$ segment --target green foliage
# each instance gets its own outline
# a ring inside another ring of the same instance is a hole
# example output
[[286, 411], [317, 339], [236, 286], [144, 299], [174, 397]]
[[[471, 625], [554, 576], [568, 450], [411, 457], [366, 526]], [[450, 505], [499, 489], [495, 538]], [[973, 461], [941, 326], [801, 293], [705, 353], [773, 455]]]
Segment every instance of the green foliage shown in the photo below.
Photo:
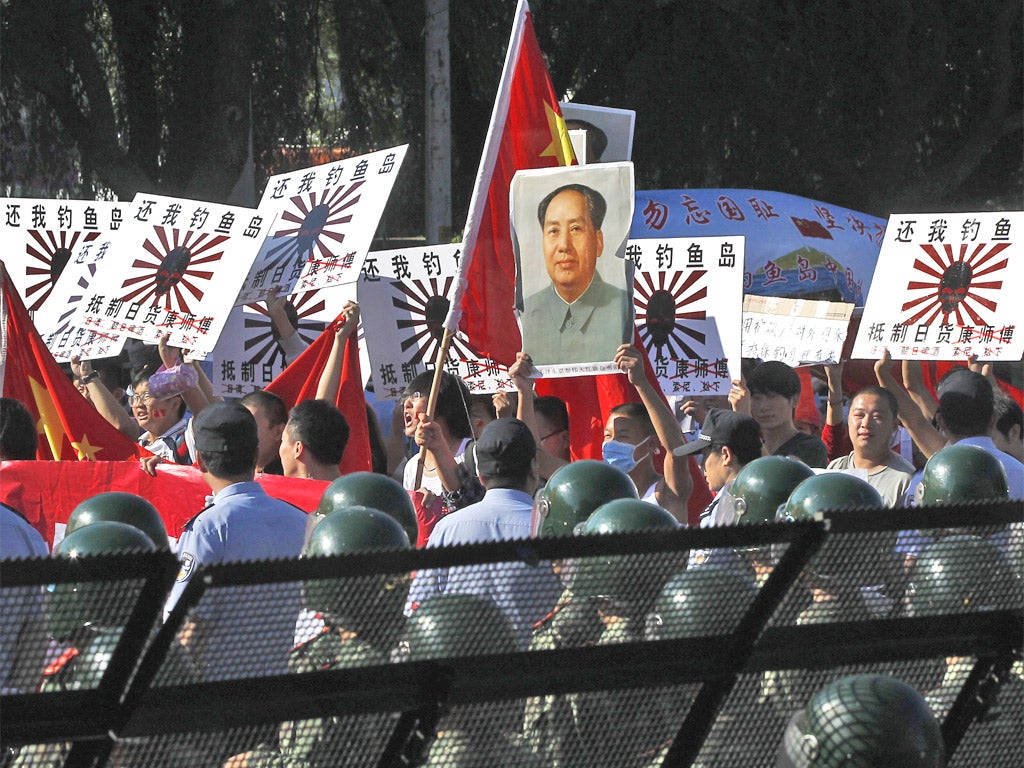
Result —
[[[1021, 141], [1024, 118], [1020, 0], [980, 0], [974, 3], [915, 0], [896, 6], [864, 0], [786, 3], [755, 0], [533, 0], [534, 24], [557, 91], [576, 101], [637, 110], [634, 156], [640, 188], [730, 187], [771, 189], [799, 194], [881, 215], [900, 210], [1014, 208], [1024, 205]], [[8, 0], [0, 18], [4, 65], [0, 70], [0, 179], [5, 194], [130, 197], [139, 189], [217, 200], [226, 199], [248, 155], [250, 104], [256, 158], [281, 147], [327, 146], [357, 153], [408, 142], [410, 148], [383, 231], [411, 235], [423, 226], [424, 0], [225, 0], [199, 3], [180, 0]], [[465, 219], [516, 4], [511, 0], [486, 3], [450, 0], [454, 227]]]

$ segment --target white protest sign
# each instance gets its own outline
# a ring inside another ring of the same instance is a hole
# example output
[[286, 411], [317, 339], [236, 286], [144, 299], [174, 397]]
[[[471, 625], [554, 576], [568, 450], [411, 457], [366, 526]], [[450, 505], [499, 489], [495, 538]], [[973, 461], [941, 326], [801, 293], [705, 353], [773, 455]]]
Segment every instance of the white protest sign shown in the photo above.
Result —
[[985, 212], [973, 213], [894, 214], [890, 217], [877, 265], [885, 267], [884, 280], [873, 280], [851, 357], [858, 359], [878, 359], [886, 348], [894, 359], [943, 360], [963, 360], [972, 355], [987, 361], [1020, 361], [1024, 352], [1024, 340], [1015, 328], [1021, 318], [1020, 289], [1024, 282], [1024, 212]]
[[728, 394], [733, 378], [739, 378], [741, 350], [741, 322], [745, 238], [709, 237], [705, 238], [644, 239], [629, 240], [625, 254], [634, 264], [634, 310], [636, 327], [665, 395], [681, 397], [699, 395]]
[[404, 158], [408, 144], [360, 156], [274, 176], [268, 180], [259, 209], [266, 219], [276, 218], [276, 225], [266, 238], [235, 302], [240, 305], [263, 300], [274, 287], [282, 295], [356, 282]]
[[84, 359], [96, 359], [118, 356], [124, 347], [125, 337], [119, 333], [88, 328], [74, 322], [82, 308], [82, 303], [96, 274], [110, 250], [118, 232], [113, 232], [94, 239], [83, 239], [73, 250], [69, 261], [50, 291], [50, 296], [35, 314], [34, 323], [48, 348], [58, 362], [66, 362], [76, 355]]
[[747, 295], [743, 299], [742, 349], [744, 357], [781, 361], [793, 367], [816, 364], [838, 363], [842, 358], [842, 352], [854, 304]]
[[43, 305], [70, 259], [72, 252], [83, 244], [118, 230], [122, 223], [124, 202], [13, 198], [0, 199], [0, 248], [8, 273], [31, 314]]
[[[297, 335], [285, 346], [264, 302], [253, 303], [233, 308], [212, 356], [213, 372], [211, 379], [215, 394], [226, 397], [240, 397], [252, 391], [264, 388], [275, 378], [340, 314], [346, 301], [356, 299], [355, 283], [336, 288], [305, 291], [286, 298], [285, 312]], [[365, 353], [365, 344], [360, 344], [360, 358], [365, 381], [369, 363]]]
[[92, 330], [118, 333], [153, 343], [169, 332], [169, 344], [193, 351], [195, 357], [213, 350], [239, 289], [271, 222], [253, 209], [139, 193], [126, 209], [123, 229], [104, 258], [83, 301], [83, 307], [75, 323]]
[[[380, 399], [397, 400], [410, 381], [418, 375], [434, 368], [444, 331], [443, 325], [456, 286], [461, 244], [446, 244], [369, 253], [357, 288], [376, 395]], [[445, 370], [464, 380], [472, 393], [484, 393], [513, 388], [506, 367], [479, 357], [459, 332], [450, 344]]]

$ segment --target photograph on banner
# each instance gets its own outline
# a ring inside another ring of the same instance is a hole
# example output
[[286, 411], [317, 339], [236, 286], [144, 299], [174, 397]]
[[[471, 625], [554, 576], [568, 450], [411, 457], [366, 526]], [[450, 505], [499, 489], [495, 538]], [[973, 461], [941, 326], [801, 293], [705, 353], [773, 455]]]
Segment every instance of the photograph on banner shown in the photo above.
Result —
[[[356, 283], [324, 289], [306, 291], [279, 299], [289, 327], [283, 332], [271, 315], [266, 302], [256, 302], [232, 309], [218, 343], [210, 357], [213, 373], [210, 378], [216, 395], [227, 397], [241, 397], [249, 392], [264, 388], [307, 348], [341, 312], [345, 302], [356, 298]], [[369, 364], [364, 343], [360, 342], [361, 365], [365, 377]], [[362, 325], [357, 338], [362, 339]]]
[[698, 395], [728, 394], [732, 378], [739, 378], [741, 349], [740, 323], [743, 298], [742, 283], [745, 243], [743, 237], [629, 240], [625, 254], [634, 266], [634, 307], [636, 328], [662, 390], [667, 396], [686, 397]]
[[630, 233], [632, 239], [719, 236], [745, 236], [747, 245], [745, 257], [744, 291], [751, 294], [853, 303], [862, 307], [867, 295], [885, 230], [886, 220], [845, 208], [798, 196], [770, 191], [734, 189], [638, 190]]
[[743, 357], [782, 361], [793, 367], [817, 364], [831, 364], [840, 362], [854, 308], [854, 304], [775, 297], [766, 297], [746, 294], [743, 301], [742, 346]]
[[632, 262], [624, 257], [633, 200], [633, 165], [627, 161], [579, 167], [518, 171], [513, 178], [510, 190], [510, 216], [513, 247], [516, 260], [516, 307], [520, 313], [523, 348], [543, 376], [572, 376], [616, 371], [613, 361], [618, 345], [632, 340]]
[[[358, 287], [358, 294], [375, 392], [378, 399], [399, 400], [406, 385], [423, 372], [434, 369], [444, 334], [444, 324], [457, 283], [462, 244], [455, 243], [368, 253]], [[489, 393], [513, 389], [506, 367], [480, 357], [468, 344], [460, 331], [450, 341], [444, 369], [464, 380], [470, 392]]]
[[42, 307], [69, 261], [73, 251], [81, 245], [118, 230], [122, 224], [125, 202], [14, 198], [3, 198], [0, 202], [3, 211], [2, 226], [0, 230], [0, 249], [9, 274], [30, 313], [34, 313]]
[[622, 161], [631, 161], [631, 157], [636, 113], [632, 110], [621, 109], [564, 102], [560, 102], [559, 106], [566, 125], [577, 161], [581, 165]]
[[1020, 361], [1024, 352], [1024, 339], [1015, 329], [1021, 318], [1020, 288], [1024, 283], [1024, 212], [984, 212], [972, 213], [891, 214], [879, 260], [885, 264], [885, 281], [875, 281], [865, 306], [852, 354], [855, 359], [877, 359], [886, 348], [894, 359], [963, 360], [975, 354], [981, 361]]
[[194, 358], [201, 358], [213, 350], [242, 282], [272, 221], [250, 208], [139, 193], [125, 209], [123, 228], [101, 263], [73, 323], [99, 332], [112, 332], [156, 344], [164, 333], [170, 333], [169, 345], [192, 351]]
[[266, 220], [276, 219], [245, 279], [235, 303], [241, 305], [264, 300], [273, 288], [283, 295], [356, 282], [403, 162], [408, 144], [367, 154], [269, 177], [258, 209]]
[[113, 232], [104, 232], [100, 238], [81, 240], [72, 251], [71, 257], [50, 291], [50, 296], [36, 312], [33, 321], [48, 349], [58, 362], [68, 362], [74, 355], [85, 359], [99, 359], [118, 356], [123, 349], [126, 337], [117, 332], [96, 330], [75, 322], [91, 284], [107, 255], [112, 252], [120, 230]]

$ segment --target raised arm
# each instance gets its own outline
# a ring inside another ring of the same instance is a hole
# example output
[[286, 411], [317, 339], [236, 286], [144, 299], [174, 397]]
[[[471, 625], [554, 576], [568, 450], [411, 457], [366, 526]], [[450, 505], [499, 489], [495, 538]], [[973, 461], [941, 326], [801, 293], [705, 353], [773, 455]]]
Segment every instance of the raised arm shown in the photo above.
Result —
[[342, 313], [344, 319], [343, 323], [337, 328], [331, 351], [320, 378], [315, 398], [325, 399], [333, 403], [341, 381], [341, 371], [346, 342], [359, 325], [359, 305], [350, 301], [343, 306]]
[[141, 431], [133, 416], [126, 411], [98, 377], [89, 360], [83, 360], [77, 356], [71, 358], [71, 367], [79, 390], [105, 420], [133, 441], [137, 439]]
[[887, 348], [878, 362], [876, 362], [874, 368], [878, 384], [893, 393], [897, 399], [899, 411], [899, 419], [921, 451], [927, 458], [945, 446], [946, 440], [890, 372], [891, 359]]
[[673, 453], [674, 449], [685, 444], [685, 440], [673, 413], [667, 404], [647, 378], [643, 357], [639, 350], [632, 345], [624, 344], [619, 347], [616, 353], [615, 362], [619, 369], [625, 371], [630, 382], [638, 392], [640, 398], [650, 417], [659, 441], [666, 452], [664, 463], [664, 476], [667, 487], [682, 502], [685, 512], [685, 504], [693, 489], [693, 479], [687, 465], [688, 457], [677, 458]]

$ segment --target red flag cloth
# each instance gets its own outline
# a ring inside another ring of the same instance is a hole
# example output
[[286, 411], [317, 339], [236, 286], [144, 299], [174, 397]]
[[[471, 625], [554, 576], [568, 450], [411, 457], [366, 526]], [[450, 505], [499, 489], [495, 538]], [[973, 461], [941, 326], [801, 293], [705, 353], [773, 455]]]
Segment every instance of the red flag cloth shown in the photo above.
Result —
[[807, 423], [817, 431], [821, 429], [823, 422], [821, 413], [818, 407], [810, 371], [807, 367], [800, 367], [795, 369], [800, 379], [801, 385], [801, 390], [793, 421]]
[[[638, 393], [624, 374], [615, 373], [593, 376], [538, 379], [535, 386], [538, 395], [559, 397], [565, 402], [569, 414], [570, 452], [573, 460], [586, 459], [602, 460], [602, 444], [604, 440], [604, 427], [611, 409], [623, 403], [641, 401]], [[687, 504], [688, 524], [698, 526], [700, 513], [712, 501], [713, 496], [695, 459], [691, 456], [687, 460], [693, 484], [693, 490]], [[645, 371], [649, 380], [664, 401], [664, 395], [649, 363], [645, 358]], [[638, 335], [634, 337], [634, 345], [647, 357]], [[662, 469], [659, 461], [656, 467], [660, 473]], [[642, 494], [647, 489], [639, 489]]]
[[4, 265], [0, 261], [0, 342], [0, 383], [3, 396], [23, 402], [36, 421], [39, 437], [37, 458], [43, 460], [72, 461], [118, 461], [151, 454], [107, 422], [83, 397], [54, 359], [32, 322], [18, 293], [8, 276]]
[[[360, 471], [373, 471], [369, 439], [369, 430], [356, 334], [352, 333], [346, 341], [340, 379], [340, 385], [334, 403], [344, 415], [350, 429], [350, 436], [339, 469], [344, 474]], [[321, 375], [329, 359], [336, 331], [343, 319], [340, 315], [290, 364], [264, 389], [282, 398], [288, 410], [301, 401], [315, 397]]]
[[[55, 536], [59, 540], [71, 511], [82, 501], [98, 493], [117, 491], [137, 494], [149, 500], [159, 511], [169, 535], [176, 540], [184, 525], [207, 505], [206, 498], [211, 492], [200, 471], [194, 467], [167, 463], [160, 464], [155, 478], [145, 473], [136, 462], [81, 462], [9, 461], [0, 463], [3, 476], [2, 501], [22, 514], [39, 532], [52, 548]], [[315, 510], [328, 482], [261, 474], [255, 477], [268, 494], [288, 502], [305, 511]]]
[[534, 32], [527, 2], [520, 0], [472, 198], [466, 225], [459, 284], [445, 327], [463, 330], [474, 350], [505, 365], [511, 365], [521, 348], [521, 337], [513, 314], [516, 268], [509, 223], [509, 188], [513, 176], [518, 170], [565, 166], [575, 163], [568, 134], [548, 72]]

